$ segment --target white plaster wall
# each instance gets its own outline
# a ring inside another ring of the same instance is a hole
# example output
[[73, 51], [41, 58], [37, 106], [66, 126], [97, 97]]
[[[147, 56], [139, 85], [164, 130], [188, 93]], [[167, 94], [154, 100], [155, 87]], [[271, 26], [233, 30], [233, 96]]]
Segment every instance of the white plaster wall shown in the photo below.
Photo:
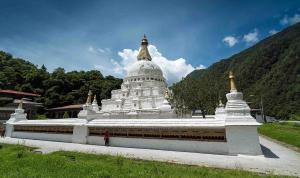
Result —
[[[147, 139], [133, 138], [111, 137], [110, 140], [110, 145], [112, 146], [123, 147], [142, 148], [151, 149], [170, 150], [175, 151], [198, 152], [205, 153], [224, 154], [228, 154], [227, 142], [215, 142], [193, 141], [176, 140], [156, 139]], [[88, 136], [87, 141], [88, 139], [88, 144], [100, 145], [104, 145], [104, 141], [103, 137], [97, 136]]]
[[150, 89], [146, 88], [148, 89], [144, 89], [143, 92], [143, 96], [150, 96]]
[[152, 104], [151, 101], [150, 101], [146, 99], [147, 100], [142, 100], [141, 102], [142, 108], [152, 108]]
[[12, 137], [17, 138], [29, 139], [40, 140], [54, 141], [63, 142], [72, 142], [72, 134], [51, 134], [41, 133], [23, 132], [13, 132], [12, 135]]
[[159, 88], [153, 88], [153, 95], [159, 95]]
[[234, 155], [239, 154], [260, 155], [262, 155], [261, 147], [260, 146], [258, 134], [257, 130], [257, 126], [242, 126], [234, 125], [232, 126], [226, 126], [226, 136], [228, 145], [229, 153]]
[[87, 139], [87, 144], [100, 145], [105, 145], [104, 138], [105, 137], [95, 136], [88, 136]]
[[83, 125], [79, 125], [77, 126], [78, 125], [74, 126], [73, 131], [72, 142], [75, 143], [80, 143], [84, 144], [88, 141], [86, 139], [88, 134], [88, 130], [87, 126]]

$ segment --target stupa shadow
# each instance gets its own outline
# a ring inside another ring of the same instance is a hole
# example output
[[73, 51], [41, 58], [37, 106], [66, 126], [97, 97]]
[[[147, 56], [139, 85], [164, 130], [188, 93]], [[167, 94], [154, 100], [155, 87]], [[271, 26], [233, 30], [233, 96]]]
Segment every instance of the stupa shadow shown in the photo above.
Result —
[[261, 145], [262, 152], [264, 156], [264, 157], [269, 158], [280, 158], [268, 148], [263, 145]]

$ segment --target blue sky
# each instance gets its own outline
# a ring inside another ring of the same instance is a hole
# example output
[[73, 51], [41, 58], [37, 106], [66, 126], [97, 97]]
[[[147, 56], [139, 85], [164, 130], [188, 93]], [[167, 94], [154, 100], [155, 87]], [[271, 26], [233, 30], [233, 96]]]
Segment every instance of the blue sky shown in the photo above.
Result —
[[149, 41], [152, 45], [150, 51], [155, 57], [155, 62], [159, 63], [170, 83], [177, 81], [196, 68], [207, 67], [223, 58], [227, 58], [236, 53], [251, 46], [260, 40], [295, 23], [300, 21], [300, 0], [287, 1], [275, 0], [271, 1], [263, 0], [252, 1], [190, 0], [183, 0], [179, 1], [173, 0], [166, 1], [162, 0], [112, 0], [108, 1], [94, 0], [85, 1], [79, 0], [35, 0], [30, 1], [0, 0], [0, 49], [10, 53], [15, 56], [26, 59], [39, 66], [43, 64], [51, 71], [58, 67], [64, 67], [67, 71], [76, 70], [86, 70], [97, 69], [106, 75], [113, 75], [119, 77], [124, 77], [128, 65], [134, 61], [143, 33], [147, 35]]

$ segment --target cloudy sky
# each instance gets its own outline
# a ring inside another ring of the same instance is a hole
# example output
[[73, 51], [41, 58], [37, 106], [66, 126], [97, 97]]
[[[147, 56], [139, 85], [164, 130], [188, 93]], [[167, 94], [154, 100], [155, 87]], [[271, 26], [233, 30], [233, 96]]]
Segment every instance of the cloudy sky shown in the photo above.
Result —
[[226, 58], [291, 25], [300, 21], [300, 0], [272, 0], [232, 1], [210, 0], [168, 0], [112, 0], [108, 1], [94, 0], [85, 1], [81, 0], [34, 0], [30, 1], [18, 0], [0, 0], [0, 49], [10, 53], [15, 56], [26, 59], [39, 66], [43, 64], [51, 71], [58, 67], [64, 67], [67, 71], [76, 70], [88, 70], [95, 69], [99, 70], [105, 75], [112, 75], [118, 77], [124, 77], [128, 65], [135, 61], [142, 36], [146, 34], [150, 43], [149, 49], [154, 61], [160, 65], [164, 72], [169, 84], [179, 80], [194, 69], [207, 67], [221, 59]]

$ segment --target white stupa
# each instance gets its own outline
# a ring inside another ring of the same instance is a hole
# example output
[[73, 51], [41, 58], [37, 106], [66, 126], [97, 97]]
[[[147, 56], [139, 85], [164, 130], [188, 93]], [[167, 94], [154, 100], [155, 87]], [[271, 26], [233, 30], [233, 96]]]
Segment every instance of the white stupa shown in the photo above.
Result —
[[166, 79], [164, 78], [163, 73], [161, 69], [158, 65], [153, 62], [148, 50], [148, 41], [145, 35], [141, 43], [141, 47], [139, 53], [137, 57], [137, 61], [130, 66], [127, 72], [127, 76], [125, 77], [121, 86], [121, 89], [111, 91], [112, 96], [111, 99], [101, 100], [102, 108], [100, 112], [100, 116], [104, 114], [105, 118], [109, 117], [112, 118], [133, 118], [131, 117], [140, 118], [167, 118], [176, 117], [166, 97], [167, 87]]

